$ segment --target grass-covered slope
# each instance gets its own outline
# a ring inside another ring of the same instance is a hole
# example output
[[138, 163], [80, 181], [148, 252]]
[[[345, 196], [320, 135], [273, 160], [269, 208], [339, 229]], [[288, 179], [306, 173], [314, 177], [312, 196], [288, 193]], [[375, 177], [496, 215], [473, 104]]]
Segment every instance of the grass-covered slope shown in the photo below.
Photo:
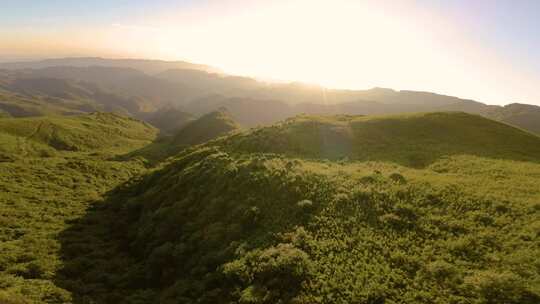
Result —
[[[100, 209], [93, 210], [61, 235], [64, 263], [56, 278], [57, 284], [69, 290], [81, 301], [101, 303], [470, 303], [538, 303], [540, 299], [540, 229], [540, 164], [520, 160], [524, 156], [533, 158], [538, 139], [511, 127], [474, 116], [444, 113], [404, 117], [366, 118], [298, 118], [282, 125], [216, 140], [208, 144], [187, 149], [147, 176], [110, 194]], [[389, 162], [330, 161], [318, 158], [326, 142], [310, 138], [319, 134], [321, 124], [336, 143], [369, 138], [372, 145], [384, 143], [386, 157], [399, 157]], [[398, 165], [401, 147], [436, 152], [452, 143], [469, 149], [434, 158], [421, 169]], [[474, 138], [505, 155], [499, 159], [478, 153], [461, 153], [490, 150], [471, 147]], [[503, 141], [530, 145], [520, 155]], [[294, 151], [292, 136], [310, 149]], [[411, 132], [428, 136], [411, 139]], [[399, 140], [399, 145], [390, 145], [390, 139]], [[376, 135], [367, 135], [368, 131], [381, 130]], [[376, 129], [371, 124], [387, 127]], [[340, 133], [345, 127], [350, 133]], [[282, 145], [276, 139], [286, 139]]]
[[154, 164], [167, 158], [191, 146], [198, 145], [231, 133], [240, 129], [240, 127], [229, 115], [225, 109], [219, 109], [221, 110], [212, 112], [195, 119], [188, 121], [178, 130], [171, 136], [166, 136], [162, 137], [150, 144], [136, 151], [129, 153], [126, 157], [142, 157]]
[[256, 129], [248, 133], [240, 134], [230, 138], [227, 143], [236, 152], [271, 152], [290, 156], [315, 158], [388, 161], [415, 167], [425, 166], [442, 157], [456, 155], [472, 155], [500, 159], [514, 159], [540, 162], [540, 137], [495, 121], [478, 116], [459, 112], [442, 112], [418, 114], [385, 116], [334, 116], [330, 117], [312, 116], [300, 116], [271, 127]]
[[113, 160], [115, 155], [137, 149], [150, 143], [157, 133], [156, 129], [138, 121], [112, 114], [97, 113], [81, 116], [25, 118], [0, 118], [0, 303], [72, 303], [73, 298], [69, 289], [54, 282], [57, 271], [63, 267], [63, 253], [59, 235], [76, 220], [84, 216], [93, 202], [99, 201], [106, 192], [127, 181], [145, 170], [144, 164], [138, 160], [122, 161]]
[[4, 154], [11, 154], [17, 156], [40, 155], [46, 156], [57, 151], [118, 151], [128, 151], [149, 143], [156, 137], [157, 131], [154, 127], [137, 120], [109, 113], [95, 113], [76, 116], [49, 116], [29, 118], [5, 118], [0, 120], [0, 152]]
[[211, 112], [188, 124], [175, 135], [174, 143], [180, 145], [197, 145], [239, 129], [240, 127], [230, 116], [225, 109], [221, 109], [218, 111]]

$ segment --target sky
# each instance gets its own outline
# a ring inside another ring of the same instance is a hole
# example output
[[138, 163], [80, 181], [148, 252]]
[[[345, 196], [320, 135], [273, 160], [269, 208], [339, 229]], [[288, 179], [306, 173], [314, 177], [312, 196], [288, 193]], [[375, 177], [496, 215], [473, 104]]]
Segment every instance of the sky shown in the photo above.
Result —
[[318, 84], [332, 88], [365, 89], [373, 87], [427, 91], [473, 99], [491, 104], [527, 103], [540, 105], [540, 0], [393, 0], [273, 0], [269, 1], [255, 0], [153, 0], [79, 1], [57, 0], [0, 0], [0, 61], [7, 61], [76, 56], [97, 56], [117, 58], [145, 58], [187, 61], [212, 65], [228, 73], [255, 77], [266, 80], [297, 81]]

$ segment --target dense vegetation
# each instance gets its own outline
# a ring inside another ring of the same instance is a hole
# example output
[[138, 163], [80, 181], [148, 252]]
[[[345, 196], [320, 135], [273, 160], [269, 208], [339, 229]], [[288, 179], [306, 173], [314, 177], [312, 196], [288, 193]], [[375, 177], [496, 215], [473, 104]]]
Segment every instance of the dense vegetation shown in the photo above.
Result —
[[[55, 149], [54, 156], [13, 157], [0, 164], [0, 201], [1, 211], [0, 302], [12, 303], [440, 303], [538, 303], [540, 299], [540, 138], [521, 130], [473, 115], [448, 113], [376, 117], [298, 117], [274, 126], [231, 134], [191, 148], [213, 131], [212, 125], [236, 127], [224, 112], [215, 113], [183, 128], [186, 149], [148, 170], [140, 157], [109, 157], [130, 155], [139, 148], [155, 146], [151, 129], [139, 138], [130, 136], [132, 145], [121, 151], [97, 132], [100, 145], [72, 140], [78, 151], [62, 150], [50, 144], [49, 135], [24, 140]], [[57, 120], [58, 126], [83, 121], [103, 127], [100, 116], [112, 119], [104, 124], [128, 136], [133, 128], [144, 130], [149, 127], [134, 120], [103, 114]], [[0, 127], [6, 135], [24, 137], [28, 133]], [[84, 128], [70, 128], [74, 132], [88, 138]], [[2, 118], [0, 124], [14, 125], [17, 120]], [[123, 122], [124, 129], [116, 125], [115, 120]], [[174, 140], [162, 142], [164, 147]], [[61, 138], [76, 138], [75, 134]]]
[[94, 151], [116, 153], [129, 150], [135, 147], [143, 146], [154, 139], [158, 133], [154, 127], [136, 120], [109, 113], [95, 113], [87, 115], [64, 117], [54, 116], [27, 118], [5, 118], [0, 120], [0, 139], [2, 143], [0, 147], [0, 155], [7, 157], [50, 156], [54, 155], [59, 151], [89, 152]]
[[194, 145], [198, 145], [214, 139], [240, 130], [240, 126], [233, 120], [225, 109], [209, 113], [197, 119], [188, 121], [172, 135], [166, 136], [162, 136], [156, 140], [151, 144], [127, 154], [122, 157], [126, 158], [141, 157], [151, 164], [154, 165], [167, 158], [176, 154], [186, 148]]
[[173, 140], [174, 144], [186, 146], [197, 145], [226, 134], [240, 129], [240, 126], [233, 120], [225, 109], [219, 109], [221, 110], [209, 113], [188, 124], [175, 135]]
[[457, 112], [447, 112], [384, 116], [343, 116], [331, 117], [301, 116], [289, 119], [282, 123], [266, 128], [255, 129], [250, 132], [239, 134], [228, 139], [226, 145], [236, 152], [271, 152], [297, 157], [360, 160], [390, 161], [409, 166], [419, 167], [426, 166], [444, 156], [448, 156], [465, 154], [498, 159], [511, 159], [538, 162], [540, 158], [540, 144], [537, 136], [495, 121], [478, 116]]
[[112, 160], [111, 157], [149, 144], [156, 136], [158, 130], [141, 122], [114, 114], [96, 113], [91, 115], [69, 117], [7, 118], [0, 119], [0, 303], [66, 303], [71, 301], [70, 292], [56, 285], [53, 280], [58, 270], [62, 265], [62, 245], [58, 237], [63, 230], [71, 226], [72, 222], [85, 214], [87, 208], [109, 190], [144, 171], [144, 164], [137, 160], [121, 162]]

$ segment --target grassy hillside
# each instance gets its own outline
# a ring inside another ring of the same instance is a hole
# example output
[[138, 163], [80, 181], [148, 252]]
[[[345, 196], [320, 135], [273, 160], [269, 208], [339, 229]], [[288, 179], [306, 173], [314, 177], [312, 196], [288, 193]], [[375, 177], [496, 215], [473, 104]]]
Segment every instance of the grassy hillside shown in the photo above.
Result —
[[29, 155], [41, 155], [45, 156], [56, 151], [114, 151], [118, 152], [125, 151], [150, 143], [156, 136], [157, 130], [149, 125], [137, 120], [109, 113], [95, 113], [77, 116], [53, 116], [26, 118], [7, 118], [0, 120], [0, 139], [3, 143], [0, 147], [0, 152], [23, 157]]
[[[239, 130], [240, 126], [231, 118], [225, 109], [212, 112], [190, 121], [183, 124], [183, 127], [170, 136], [164, 136], [155, 141], [151, 144], [146, 146], [141, 149], [129, 153], [126, 157], [130, 158], [135, 157], [143, 157], [151, 163], [155, 164], [191, 146], [198, 145], [225, 135], [232, 132]], [[173, 116], [178, 118], [178, 115]]]
[[261, 128], [229, 138], [226, 145], [236, 152], [269, 152], [283, 154], [289, 156], [314, 158], [386, 161], [417, 167], [425, 166], [441, 158], [456, 155], [471, 155], [499, 159], [514, 159], [538, 162], [540, 158], [540, 137], [492, 120], [473, 115], [457, 112], [447, 112], [386, 116], [342, 116], [332, 117], [310, 116], [300, 116], [271, 127]]
[[[540, 296], [539, 246], [540, 190], [538, 186], [539, 163], [514, 160], [529, 156], [540, 139], [506, 125], [459, 113], [434, 114], [377, 118], [361, 117], [301, 117], [281, 125], [217, 140], [184, 151], [144, 178], [119, 188], [106, 197], [101, 208], [93, 210], [61, 235], [64, 263], [54, 282], [70, 290], [79, 301], [102, 303], [477, 303], [538, 303]], [[421, 150], [426, 143], [439, 148], [452, 144], [468, 147], [473, 152], [495, 149], [495, 153], [507, 152], [502, 159], [463, 153], [452, 153], [432, 160], [420, 169], [400, 165], [400, 150], [392, 152], [397, 161], [327, 161], [304, 151], [324, 151], [324, 141], [309, 139], [322, 124], [328, 131], [348, 126], [347, 140], [364, 140], [371, 124], [387, 127], [370, 139], [385, 142], [385, 149], [393, 148], [386, 141], [400, 139], [400, 147], [410, 141], [409, 132], [437, 133], [441, 139], [426, 137], [428, 141], [416, 140], [409, 145]], [[264, 146], [266, 132], [288, 140], [292, 135], [311, 149], [286, 151], [287, 146], [273, 141]], [[513, 142], [520, 140], [533, 148], [521, 154], [503, 149], [502, 140]], [[497, 135], [484, 150], [470, 148], [471, 140]], [[449, 120], [458, 131], [467, 131], [467, 136], [456, 131], [446, 135]], [[487, 133], [486, 126], [494, 127], [495, 133]]]
[[60, 234], [77, 219], [83, 217], [95, 201], [99, 201], [106, 192], [140, 174], [145, 170], [144, 164], [138, 160], [120, 161], [112, 160], [115, 155], [137, 149], [150, 143], [156, 135], [157, 130], [139, 121], [113, 114], [97, 113], [80, 116], [25, 118], [0, 118], [0, 303], [72, 303], [71, 292], [53, 282], [57, 272], [63, 266]]
[[[515, 128], [476, 116], [459, 113], [435, 113], [416, 115], [375, 117], [299, 117], [275, 126], [237, 133], [188, 148], [148, 172], [139, 158], [116, 158], [112, 156], [146, 149], [156, 130], [137, 121], [105, 113], [71, 118], [47, 118], [60, 126], [70, 126], [68, 139], [81, 151], [56, 149], [54, 156], [14, 158], [0, 164], [0, 303], [356, 303], [509, 303], [531, 304], [540, 302], [540, 199], [538, 149], [539, 138]], [[192, 122], [185, 144], [198, 144], [216, 129], [210, 126], [236, 126], [222, 111]], [[25, 126], [34, 120], [1, 118], [1, 133], [19, 137], [29, 136]], [[26, 141], [50, 148], [49, 132]], [[102, 130], [119, 130], [128, 143], [119, 147], [110, 144], [121, 140]], [[428, 158], [411, 159], [402, 155], [412, 151]], [[85, 123], [101, 132], [86, 133]], [[141, 130], [153, 130], [152, 137]]]
[[233, 120], [225, 109], [209, 113], [188, 124], [177, 133], [174, 137], [174, 143], [180, 145], [197, 145], [226, 134], [232, 131], [240, 129], [240, 126]]

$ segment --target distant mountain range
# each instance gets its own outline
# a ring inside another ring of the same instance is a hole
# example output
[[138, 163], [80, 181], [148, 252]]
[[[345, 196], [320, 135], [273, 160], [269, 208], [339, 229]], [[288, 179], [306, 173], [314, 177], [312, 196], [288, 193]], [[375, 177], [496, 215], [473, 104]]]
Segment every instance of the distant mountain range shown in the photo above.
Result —
[[183, 61], [168, 61], [156, 60], [134, 59], [110, 59], [95, 57], [74, 57], [72, 58], [66, 58], [48, 59], [37, 61], [27, 61], [0, 63], [0, 69], [38, 69], [61, 66], [80, 67], [100, 66], [107, 67], [130, 68], [139, 70], [145, 73], [153, 74], [173, 69], [191, 69], [212, 72], [219, 72], [218, 69], [206, 65], [190, 63]]
[[471, 100], [427, 92], [403, 91], [381, 88], [366, 90], [338, 90], [297, 83], [282, 84], [261, 82], [251, 78], [226, 75], [211, 67], [183, 62], [125, 59], [79, 58], [67, 58], [29, 62], [0, 64], [0, 113], [6, 113], [12, 116], [34, 116], [48, 114], [72, 114], [99, 111], [116, 112], [129, 115], [149, 121], [167, 133], [185, 124], [189, 116], [200, 116], [221, 108], [227, 108], [233, 118], [242, 125], [248, 127], [270, 124], [298, 114], [324, 114], [373, 115], [441, 111], [459, 111], [480, 115], [507, 123], [535, 133], [540, 134], [540, 107], [532, 105], [512, 104], [505, 106], [494, 106]]

